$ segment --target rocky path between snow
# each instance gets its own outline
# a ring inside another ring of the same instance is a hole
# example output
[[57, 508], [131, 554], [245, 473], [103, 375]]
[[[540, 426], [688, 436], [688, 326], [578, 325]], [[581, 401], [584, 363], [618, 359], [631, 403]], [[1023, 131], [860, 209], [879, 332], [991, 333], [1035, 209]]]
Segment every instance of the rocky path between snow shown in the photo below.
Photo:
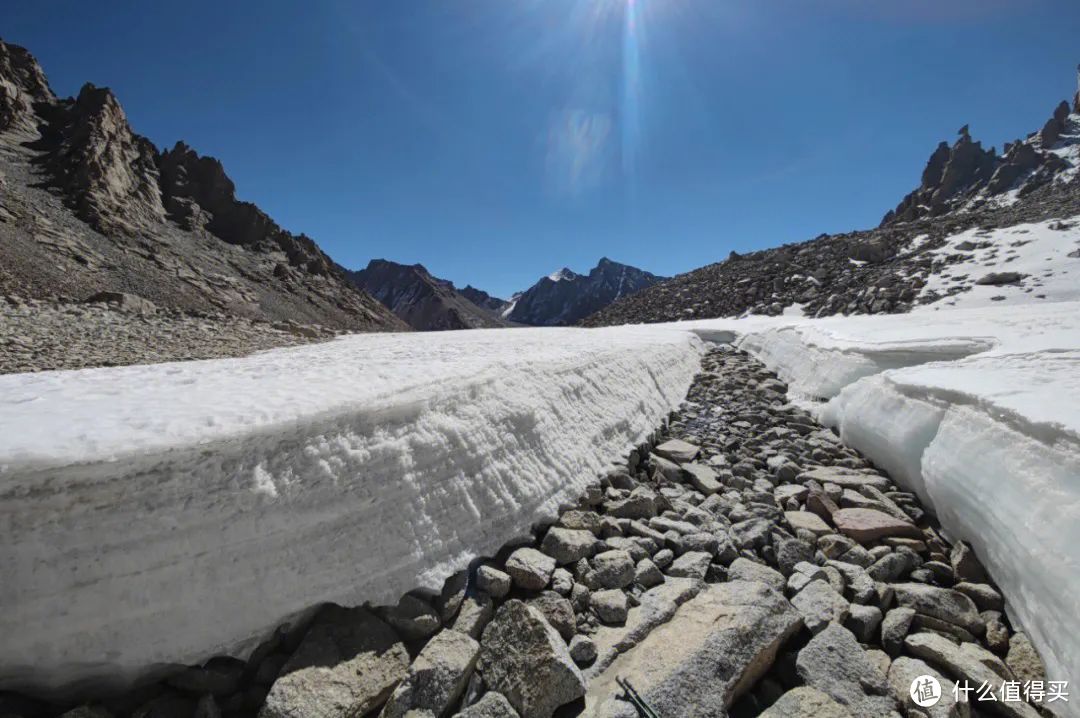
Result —
[[[709, 352], [683, 406], [657, 440], [630, 452], [624, 468], [608, 475], [554, 523], [449, 579], [440, 594], [412, 591], [391, 607], [323, 607], [304, 625], [283, 628], [245, 661], [220, 656], [118, 697], [72, 709], [65, 718], [339, 718], [458, 715], [471, 717], [637, 716], [615, 678], [626, 678], [663, 718], [718, 716], [973, 716], [988, 708], [995, 716], [1039, 716], [1047, 709], [1022, 702], [953, 702], [952, 684], [964, 680], [976, 690], [986, 683], [1001, 697], [1003, 686], [1046, 679], [1032, 644], [1003, 616], [1003, 599], [967, 545], [950, 546], [913, 494], [903, 491], [786, 398], [786, 386], [745, 353], [723, 346]], [[0, 715], [46, 718], [66, 709], [10, 694], [0, 697]], [[918, 676], [932, 676], [942, 684], [942, 700], [932, 708], [916, 708], [908, 691]]]

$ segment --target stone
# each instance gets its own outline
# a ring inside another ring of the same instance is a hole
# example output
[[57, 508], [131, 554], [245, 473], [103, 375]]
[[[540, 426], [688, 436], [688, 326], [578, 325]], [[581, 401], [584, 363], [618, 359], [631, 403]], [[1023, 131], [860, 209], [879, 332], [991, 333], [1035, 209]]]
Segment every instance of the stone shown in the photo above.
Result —
[[859, 542], [864, 544], [891, 536], [897, 536], [911, 538], [922, 538], [922, 531], [910, 522], [902, 521], [884, 512], [873, 509], [847, 508], [837, 510], [832, 516], [833, 522], [841, 532]]
[[391, 627], [366, 610], [327, 606], [321, 610], [295, 652], [284, 665], [279, 676], [272, 686], [259, 713], [259, 718], [350, 718], [370, 712], [383, 703], [407, 674], [410, 660], [404, 644]]
[[960, 582], [985, 583], [989, 580], [984, 568], [969, 544], [960, 540], [952, 547], [949, 558], [954, 574]]
[[464, 600], [468, 584], [469, 571], [459, 571], [447, 579], [439, 595], [434, 602], [434, 607], [442, 621], [443, 625], [448, 625], [456, 615]]
[[987, 646], [990, 650], [998, 654], [1003, 655], [1008, 651], [1010, 641], [1008, 629], [1005, 625], [1000, 612], [992, 611], [985, 611], [980, 614], [986, 623], [986, 631], [984, 639]]
[[785, 576], [790, 576], [794, 570], [795, 564], [813, 561], [815, 556], [815, 551], [812, 545], [799, 539], [779, 538], [773, 543], [776, 553], [776, 563], [781, 573]]
[[688, 463], [693, 461], [697, 457], [700, 452], [700, 447], [679, 439], [671, 439], [655, 447], [653, 451], [657, 454], [672, 461], [679, 463]]
[[729, 580], [758, 581], [770, 586], [774, 590], [782, 594], [787, 582], [781, 573], [765, 565], [740, 557], [731, 563], [728, 573]]
[[1005, 663], [1019, 681], [1032, 681], [1045, 680], [1046, 674], [1045, 667], [1041, 659], [1025, 633], [1019, 631], [1011, 637]]
[[897, 717], [898, 706], [890, 694], [886, 678], [866, 654], [850, 631], [835, 623], [830, 623], [799, 651], [796, 661], [797, 672], [806, 684], [825, 693], [844, 706], [857, 718], [879, 718], [883, 716]]
[[[958, 703], [954, 694], [952, 681], [920, 659], [902, 656], [893, 661], [888, 671], [888, 680], [894, 696], [900, 699], [906, 709], [920, 711], [930, 718], [971, 718], [971, 707], [966, 696], [962, 692]], [[927, 707], [918, 707], [911, 695], [912, 683], [923, 676], [929, 676], [937, 680], [940, 687], [939, 701], [935, 705]]]
[[760, 714], [760, 718], [852, 718], [852, 714], [843, 706], [824, 693], [813, 688], [805, 686], [801, 686], [788, 691], [766, 710]]
[[830, 623], [837, 623], [842, 624], [848, 617], [850, 611], [848, 602], [839, 594], [832, 589], [825, 581], [818, 580], [811, 582], [798, 593], [795, 597], [791, 599], [791, 603], [799, 612], [807, 629], [816, 635]]
[[815, 481], [823, 485], [827, 484], [833, 484], [843, 489], [858, 490], [864, 486], [871, 486], [881, 491], [888, 491], [889, 483], [887, 478], [874, 474], [869, 474], [837, 466], [816, 468], [802, 473], [797, 477], [798, 482], [804, 484], [809, 480]]
[[912, 608], [899, 607], [890, 610], [886, 613], [881, 625], [881, 638], [883, 647], [890, 656], [898, 656], [902, 650], [904, 640], [910, 631], [916, 613]]
[[541, 551], [554, 559], [558, 565], [566, 565], [591, 556], [595, 553], [597, 544], [596, 536], [590, 531], [582, 529], [573, 529], [554, 527], [547, 532], [541, 545]]
[[669, 549], [660, 549], [652, 558], [653, 562], [662, 570], [671, 565], [674, 559], [674, 552]]
[[558, 524], [562, 527], [570, 529], [587, 530], [595, 535], [599, 535], [602, 523], [602, 517], [594, 511], [570, 510], [563, 513], [559, 518]]
[[682, 469], [686, 474], [688, 482], [698, 491], [707, 496], [720, 492], [723, 488], [716, 471], [706, 465], [695, 463], [682, 465]]
[[620, 625], [626, 622], [628, 610], [627, 595], [620, 589], [609, 589], [592, 593], [590, 599], [590, 606], [602, 623]]
[[514, 551], [506, 561], [505, 568], [515, 585], [526, 590], [540, 591], [547, 586], [556, 567], [556, 560], [538, 550], [525, 546]]
[[168, 678], [166, 684], [180, 690], [199, 695], [208, 694], [216, 696], [226, 696], [236, 692], [240, 689], [241, 680], [245, 664], [241, 661], [233, 659], [214, 659], [204, 667], [190, 667], [179, 673]]
[[590, 570], [586, 577], [586, 582], [592, 589], [607, 589], [624, 588], [633, 582], [635, 574], [635, 564], [630, 554], [624, 550], [610, 550], [596, 555], [590, 562]]
[[86, 298], [85, 303], [106, 303], [119, 311], [142, 315], [152, 315], [157, 313], [157, 306], [151, 301], [133, 294], [120, 292], [103, 291]]
[[401, 598], [396, 606], [384, 610], [384, 618], [405, 640], [419, 640], [430, 637], [440, 629], [442, 625], [441, 617], [431, 604], [416, 595], [406, 594]]
[[604, 507], [605, 513], [611, 518], [646, 519], [655, 516], [657, 512], [655, 494], [642, 486], [633, 490], [628, 497], [605, 502]]
[[569, 652], [574, 661], [579, 665], [586, 665], [594, 661], [597, 656], [597, 648], [592, 639], [584, 635], [579, 634], [574, 636], [569, 643]]
[[666, 572], [668, 576], [681, 578], [704, 579], [712, 558], [710, 554], [703, 552], [687, 552], [675, 559]]
[[488, 686], [493, 690], [503, 694], [522, 718], [549, 718], [558, 707], [576, 700], [585, 694], [585, 680], [570, 655], [565, 642], [537, 609], [512, 599], [500, 606], [494, 618], [484, 631], [481, 646], [480, 669]]
[[607, 718], [635, 715], [615, 680], [617, 676], [627, 679], [659, 715], [669, 718], [699, 718], [705, 716], [725, 716], [732, 703], [748, 691], [772, 667], [779, 649], [802, 626], [798, 614], [784, 598], [764, 584], [740, 581], [711, 585], [682, 605], [668, 621], [654, 628], [643, 640], [619, 654], [609, 666], [590, 681], [584, 715]]
[[825, 567], [835, 569], [843, 576], [845, 587], [844, 592], [854, 603], [863, 604], [869, 604], [877, 598], [877, 593], [875, 584], [865, 569], [860, 566], [842, 561], [827, 561]]
[[973, 601], [965, 595], [954, 590], [915, 583], [894, 584], [898, 605], [914, 609], [918, 613], [950, 623], [963, 629], [976, 636], [981, 635], [986, 626]]
[[652, 469], [654, 477], [658, 475], [670, 482], [680, 482], [682, 479], [682, 470], [679, 464], [664, 457], [655, 454], [649, 457], [649, 464]]
[[494, 598], [503, 598], [509, 593], [511, 586], [511, 577], [506, 573], [491, 566], [484, 565], [478, 568], [476, 575], [476, 584], [478, 589], [488, 594]]
[[576, 632], [576, 620], [573, 608], [569, 600], [553, 591], [547, 590], [526, 602], [531, 606], [539, 610], [550, 624], [555, 628], [564, 640], [569, 641]]
[[658, 585], [664, 581], [664, 575], [656, 564], [651, 560], [646, 558], [638, 562], [635, 568], [634, 583], [646, 589]]
[[487, 692], [480, 700], [456, 714], [456, 718], [521, 718], [503, 694], [496, 692]]
[[953, 585], [952, 589], [970, 597], [980, 612], [991, 610], [1000, 612], [1004, 610], [1004, 599], [1000, 593], [987, 584], [978, 583], [961, 582]]
[[494, 604], [491, 597], [483, 591], [477, 591], [474, 595], [466, 596], [451, 627], [455, 630], [476, 639], [480, 638], [483, 630], [494, 614]]
[[402, 718], [414, 711], [429, 711], [436, 716], [444, 714], [462, 695], [476, 665], [480, 649], [479, 643], [471, 637], [454, 630], [444, 630], [437, 634], [427, 643], [409, 668], [405, 677], [394, 691], [380, 715], [380, 718]]
[[807, 530], [818, 536], [823, 536], [831, 533], [832, 529], [821, 517], [814, 513], [807, 511], [787, 511], [784, 515], [789, 525], [795, 530]]
[[881, 609], [875, 606], [856, 604], [851, 604], [849, 608], [850, 613], [843, 625], [848, 628], [860, 643], [870, 643], [877, 634], [878, 629], [882, 622], [883, 616]]
[[[992, 670], [968, 654], [960, 650], [959, 646], [948, 639], [937, 634], [924, 632], [910, 635], [906, 638], [904, 644], [907, 652], [939, 668], [954, 681], [967, 681], [969, 685], [980, 686], [987, 682], [1000, 695], [1002, 679]], [[1025, 702], [998, 701], [993, 704], [995, 712], [1008, 718], [1037, 718], [1039, 713]]]
[[905, 551], [895, 551], [886, 554], [878, 559], [866, 569], [871, 578], [877, 581], [894, 582], [908, 574], [915, 566], [915, 555]]

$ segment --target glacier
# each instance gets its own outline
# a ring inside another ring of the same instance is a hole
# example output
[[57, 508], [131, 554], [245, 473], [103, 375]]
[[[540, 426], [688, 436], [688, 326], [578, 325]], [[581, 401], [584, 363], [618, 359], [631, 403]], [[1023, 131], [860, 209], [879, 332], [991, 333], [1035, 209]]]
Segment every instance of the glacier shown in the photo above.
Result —
[[220, 654], [244, 656], [275, 627], [321, 602], [386, 604], [415, 588], [439, 589], [447, 577], [529, 530], [531, 523], [547, 521], [654, 431], [681, 402], [700, 363], [703, 342], [685, 331], [631, 328], [603, 330], [531, 329], [357, 336], [235, 359], [0, 376], [0, 688], [76, 692], [84, 685], [124, 684], [173, 663], [192, 664]]
[[921, 498], [936, 515], [950, 538], [969, 541], [1003, 591], [1010, 619], [1028, 633], [1045, 661], [1051, 680], [1080, 681], [1080, 635], [1072, 622], [1080, 613], [1080, 302], [1061, 301], [916, 312], [903, 315], [841, 317], [793, 321], [784, 317], [688, 322], [684, 325], [706, 339], [727, 338], [762, 361], [790, 385], [791, 392], [824, 423], [838, 430], [844, 443], [859, 450]]

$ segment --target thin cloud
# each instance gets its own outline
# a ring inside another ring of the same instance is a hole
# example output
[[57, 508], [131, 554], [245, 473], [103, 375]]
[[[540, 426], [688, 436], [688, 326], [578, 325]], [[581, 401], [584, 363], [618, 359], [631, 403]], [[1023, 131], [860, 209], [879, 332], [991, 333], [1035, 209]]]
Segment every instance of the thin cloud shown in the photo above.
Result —
[[554, 114], [548, 130], [546, 153], [546, 171], [549, 187], [558, 195], [577, 197], [601, 184], [607, 173], [611, 151], [612, 119], [608, 113], [587, 111], [582, 109], [570, 109]]

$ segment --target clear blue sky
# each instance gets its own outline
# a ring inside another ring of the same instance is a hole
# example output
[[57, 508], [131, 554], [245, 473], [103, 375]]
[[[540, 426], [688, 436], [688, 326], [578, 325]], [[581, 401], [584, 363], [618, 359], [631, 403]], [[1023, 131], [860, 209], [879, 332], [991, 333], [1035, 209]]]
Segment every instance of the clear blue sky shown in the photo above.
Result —
[[307, 232], [341, 264], [358, 268], [374, 257], [425, 264], [435, 274], [505, 296], [561, 266], [585, 272], [603, 255], [662, 274], [680, 273], [742, 251], [873, 225], [913, 187], [933, 146], [969, 122], [976, 137], [996, 146], [1039, 128], [1057, 102], [1071, 95], [1080, 54], [1080, 2], [1065, 0], [420, 0], [108, 2], [8, 0], [0, 5], [0, 33], [36, 53], [58, 94], [74, 94], [85, 80], [114, 88], [136, 130], [165, 147], [179, 139], [222, 160], [243, 199], [255, 201], [289, 230]]

